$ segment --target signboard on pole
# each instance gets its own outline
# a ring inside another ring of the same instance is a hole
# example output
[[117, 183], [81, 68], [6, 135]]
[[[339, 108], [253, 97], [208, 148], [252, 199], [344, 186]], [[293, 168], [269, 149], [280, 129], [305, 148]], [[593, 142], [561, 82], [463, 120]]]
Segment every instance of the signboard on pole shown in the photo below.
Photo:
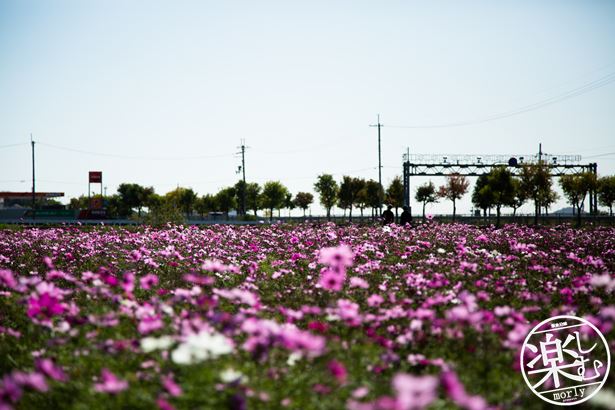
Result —
[[102, 171], [90, 171], [89, 174], [89, 183], [102, 183]]

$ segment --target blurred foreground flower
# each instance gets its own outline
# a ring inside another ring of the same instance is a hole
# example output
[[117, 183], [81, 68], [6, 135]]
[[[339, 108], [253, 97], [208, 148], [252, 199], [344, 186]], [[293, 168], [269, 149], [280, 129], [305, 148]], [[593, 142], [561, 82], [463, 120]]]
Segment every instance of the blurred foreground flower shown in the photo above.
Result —
[[128, 382], [120, 379], [116, 376], [109, 370], [107, 368], [103, 368], [101, 374], [101, 383], [94, 384], [94, 389], [98, 392], [105, 393], [116, 394], [128, 388]]
[[205, 330], [203, 330], [198, 333], [189, 335], [184, 343], [182, 343], [172, 352], [171, 357], [176, 364], [189, 364], [198, 363], [210, 359], [214, 359], [222, 355], [232, 353], [234, 347], [232, 342], [227, 338], [221, 334]]

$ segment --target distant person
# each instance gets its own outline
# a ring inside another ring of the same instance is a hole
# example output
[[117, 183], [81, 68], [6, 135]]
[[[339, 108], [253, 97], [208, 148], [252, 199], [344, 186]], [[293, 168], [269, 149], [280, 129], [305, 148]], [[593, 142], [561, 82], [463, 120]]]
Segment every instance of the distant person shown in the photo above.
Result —
[[384, 225], [387, 225], [393, 223], [395, 219], [394, 213], [392, 211], [392, 206], [388, 205], [386, 210], [382, 213], [382, 217]]
[[410, 209], [408, 206], [403, 206], [403, 211], [400, 217], [400, 223], [403, 227], [406, 224], [412, 224], [412, 217]]

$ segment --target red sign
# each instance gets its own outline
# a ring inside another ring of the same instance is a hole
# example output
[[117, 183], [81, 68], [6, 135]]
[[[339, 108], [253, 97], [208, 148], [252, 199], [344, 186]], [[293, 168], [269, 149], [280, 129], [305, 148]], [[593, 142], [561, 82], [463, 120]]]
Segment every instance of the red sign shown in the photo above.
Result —
[[89, 174], [89, 182], [92, 183], [102, 183], [102, 172], [100, 171], [90, 171]]

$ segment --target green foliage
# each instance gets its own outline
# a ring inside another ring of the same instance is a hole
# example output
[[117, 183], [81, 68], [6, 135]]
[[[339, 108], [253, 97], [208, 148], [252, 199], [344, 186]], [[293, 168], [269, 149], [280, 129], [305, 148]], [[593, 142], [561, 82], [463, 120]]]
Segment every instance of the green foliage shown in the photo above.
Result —
[[367, 206], [373, 209], [379, 208], [382, 204], [385, 196], [384, 190], [381, 184], [376, 181], [370, 179], [366, 182], [365, 187], [365, 193]]
[[252, 210], [256, 218], [257, 212], [260, 208], [259, 200], [261, 189], [260, 185], [257, 183], [248, 183], [246, 189], [246, 205], [247, 209]]
[[579, 224], [580, 224], [582, 211], [586, 197], [589, 192], [597, 189], [598, 185], [598, 181], [595, 174], [588, 172], [574, 175], [565, 175], [560, 178], [560, 186], [570, 204], [575, 208]]
[[241, 215], [245, 214], [247, 209], [247, 200], [246, 202], [247, 186], [248, 184], [242, 180], [239, 180], [234, 186], [235, 193], [236, 197], [236, 202], [238, 205], [238, 213]]
[[174, 201], [165, 199], [150, 208], [144, 219], [144, 222], [150, 225], [159, 226], [165, 225], [169, 223], [176, 224], [181, 224], [185, 222], [185, 218], [183, 213]]
[[191, 214], [197, 199], [196, 193], [190, 188], [179, 187], [174, 190], [169, 192], [165, 195], [165, 201], [180, 209], [187, 217]]
[[138, 217], [141, 218], [141, 211], [147, 202], [150, 196], [155, 193], [153, 187], [144, 187], [135, 183], [121, 183], [118, 188], [117, 191], [119, 195], [121, 206], [118, 210], [121, 217], [129, 216], [132, 209], [136, 208], [138, 213]]
[[216, 197], [210, 194], [206, 194], [196, 200], [195, 205], [195, 209], [198, 214], [203, 217], [211, 212], [215, 211], [217, 207]]
[[330, 219], [330, 211], [332, 207], [336, 204], [338, 197], [339, 191], [339, 187], [337, 183], [334, 179], [332, 175], [328, 174], [323, 174], [319, 176], [317, 181], [314, 185], [315, 191], [319, 194], [320, 198], [320, 202], [326, 210], [327, 219], [331, 220]]
[[541, 213], [542, 208], [547, 207], [557, 200], [557, 195], [552, 188], [552, 180], [548, 166], [542, 161], [535, 164], [526, 164], [522, 166], [520, 175], [521, 185], [521, 189], [524, 193], [525, 197], [532, 200], [535, 206], [535, 223], [538, 223], [538, 217]]
[[264, 186], [263, 191], [260, 196], [260, 201], [263, 208], [269, 210], [270, 221], [273, 216], [273, 210], [282, 208], [284, 206], [284, 202], [288, 193], [287, 188], [278, 181], [267, 181]]
[[404, 205], [404, 187], [400, 177], [396, 176], [391, 182], [389, 186], [386, 191], [386, 202], [396, 209], [396, 214], [398, 209]]
[[217, 206], [217, 210], [222, 212], [226, 214], [228, 219], [228, 214], [231, 209], [237, 209], [236, 191], [234, 187], [228, 187], [221, 190], [216, 194], [215, 199], [215, 203]]
[[365, 186], [366, 182], [362, 179], [358, 178], [353, 178], [348, 176], [344, 176], [342, 181], [338, 195], [338, 206], [343, 209], [349, 209], [349, 220], [352, 220], [352, 212], [353, 206], [357, 204], [357, 200], [361, 191]]
[[438, 202], [437, 201], [438, 198], [436, 192], [433, 182], [429, 181], [429, 182], [422, 185], [417, 188], [415, 196], [416, 201], [422, 203], [422, 214], [423, 220], [425, 217], [425, 210], [426, 204]]
[[601, 205], [608, 207], [610, 216], [613, 216], [613, 205], [615, 202], [615, 176], [606, 176], [599, 179], [598, 184], [598, 195]]
[[295, 205], [299, 208], [303, 210], [303, 214], [305, 217], [305, 213], [307, 209], [313, 202], [314, 198], [312, 194], [308, 192], [298, 192], [295, 197], [293, 201]]

